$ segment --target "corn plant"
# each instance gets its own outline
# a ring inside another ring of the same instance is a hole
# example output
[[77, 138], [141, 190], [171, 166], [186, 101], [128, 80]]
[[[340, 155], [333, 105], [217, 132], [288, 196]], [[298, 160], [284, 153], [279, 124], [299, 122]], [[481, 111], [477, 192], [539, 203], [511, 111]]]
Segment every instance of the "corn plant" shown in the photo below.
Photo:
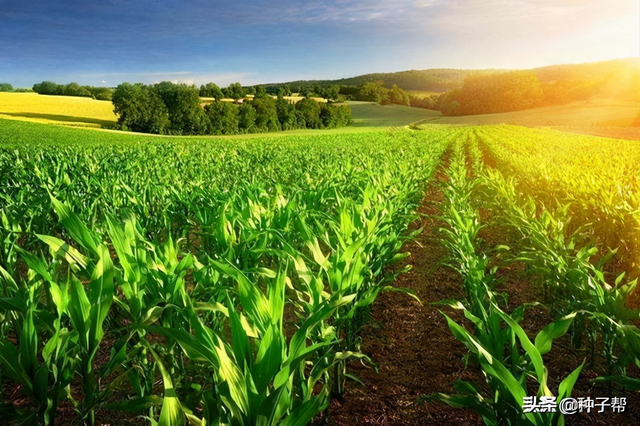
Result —
[[504, 221], [520, 233], [524, 239], [523, 247], [515, 259], [525, 261], [531, 269], [546, 281], [546, 289], [553, 306], [563, 313], [575, 311], [581, 312], [578, 327], [574, 328], [574, 342], [580, 343], [582, 332], [588, 324], [593, 324], [586, 329], [591, 343], [591, 362], [593, 368], [595, 342], [599, 333], [604, 340], [604, 355], [607, 368], [606, 375], [625, 371], [629, 356], [618, 357], [616, 353], [619, 347], [633, 359], [634, 347], [625, 343], [629, 341], [622, 330], [626, 326], [634, 328], [631, 321], [640, 317], [640, 311], [626, 307], [626, 302], [636, 286], [637, 279], [623, 284], [625, 273], [619, 274], [612, 285], [606, 282], [604, 267], [615, 254], [615, 249], [597, 261], [591, 260], [598, 252], [597, 247], [585, 237], [582, 227], [572, 232], [567, 231], [570, 220], [569, 205], [560, 205], [553, 211], [543, 207], [541, 211], [531, 196], [522, 200], [516, 195], [514, 180], [507, 180], [498, 172], [487, 171], [484, 182], [503, 210]]
[[[495, 280], [493, 271], [487, 273], [488, 257], [483, 253], [475, 253], [480, 225], [478, 215], [470, 201], [478, 181], [467, 180], [467, 168], [462, 141], [455, 145], [448, 173], [449, 180], [445, 193], [449, 202], [443, 220], [447, 227], [442, 229], [445, 236], [443, 243], [450, 250], [453, 259], [449, 266], [457, 270], [463, 278], [465, 301], [444, 301], [437, 303], [461, 310], [472, 325], [473, 333], [443, 313], [454, 336], [468, 347], [471, 355], [470, 359], [478, 364], [486, 379], [488, 392], [467, 381], [456, 381], [455, 388], [461, 394], [453, 395], [440, 394], [428, 396], [427, 399], [438, 399], [454, 407], [466, 407], [477, 411], [488, 425], [506, 424], [511, 425], [529, 424], [534, 425], [547, 425], [564, 424], [564, 418], [558, 413], [525, 413], [521, 407], [528, 394], [527, 377], [534, 377], [538, 383], [537, 396], [554, 396], [547, 384], [549, 375], [541, 357], [551, 350], [553, 340], [564, 335], [575, 317], [574, 313], [552, 323], [537, 334], [534, 345], [519, 324], [524, 316], [527, 305], [519, 306], [510, 316], [499, 308], [493, 287]], [[561, 382], [558, 392], [560, 398], [569, 396], [581, 370], [582, 365]], [[481, 170], [476, 161], [476, 171]]]

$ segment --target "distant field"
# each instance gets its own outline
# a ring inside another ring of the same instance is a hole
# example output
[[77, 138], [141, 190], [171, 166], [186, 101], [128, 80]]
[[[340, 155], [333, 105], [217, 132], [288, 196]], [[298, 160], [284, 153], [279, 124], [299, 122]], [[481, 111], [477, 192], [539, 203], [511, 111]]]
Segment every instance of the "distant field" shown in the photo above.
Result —
[[[297, 102], [305, 98], [296, 94], [295, 94], [291, 96], [284, 96], [283, 98], [290, 101]], [[203, 104], [214, 102], [216, 98], [210, 97], [200, 97]], [[328, 99], [317, 97], [310, 97], [318, 102], [326, 103]], [[234, 102], [234, 99], [230, 98], [220, 99], [224, 102]], [[247, 95], [246, 98], [253, 99], [254, 95]], [[271, 97], [275, 100], [278, 97], [272, 95]]]
[[528, 110], [504, 113], [453, 117], [445, 117], [439, 114], [424, 119], [420, 124], [463, 124], [472, 125], [495, 124], [509, 124], [533, 127], [537, 126], [594, 127], [606, 127], [629, 126], [637, 116], [640, 109], [640, 102], [605, 99], [598, 99], [587, 101], [575, 102], [571, 104], [536, 108]]
[[354, 126], [371, 127], [389, 126], [394, 127], [405, 126], [418, 121], [424, 120], [425, 122], [442, 117], [441, 113], [437, 111], [398, 105], [381, 105], [371, 102], [361, 102], [351, 101], [346, 103], [351, 107]]
[[429, 91], [417, 90], [405, 90], [408, 94], [417, 97], [428, 97], [434, 95], [439, 95], [442, 93], [438, 92]]
[[571, 127], [557, 126], [548, 128], [552, 129], [567, 132], [583, 134], [617, 139], [640, 140], [640, 127]]
[[113, 104], [108, 101], [99, 101], [88, 98], [76, 97], [40, 95], [33, 93], [0, 93], [0, 117], [5, 118], [45, 123], [62, 124], [77, 127], [91, 127], [96, 128], [113, 126], [117, 118], [113, 112]]

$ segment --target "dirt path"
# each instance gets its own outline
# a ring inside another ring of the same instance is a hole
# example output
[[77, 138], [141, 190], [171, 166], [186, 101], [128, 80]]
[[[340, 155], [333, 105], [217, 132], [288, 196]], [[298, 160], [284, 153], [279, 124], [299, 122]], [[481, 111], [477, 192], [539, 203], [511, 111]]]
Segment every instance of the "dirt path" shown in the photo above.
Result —
[[[461, 298], [462, 294], [459, 274], [442, 264], [448, 257], [447, 250], [441, 245], [439, 229], [443, 223], [435, 217], [440, 214], [439, 208], [443, 201], [441, 186], [444, 177], [440, 172], [429, 187], [420, 210], [424, 216], [414, 227], [424, 226], [424, 230], [415, 241], [408, 243], [403, 250], [412, 253], [399, 267], [409, 264], [413, 265], [413, 269], [396, 280], [394, 286], [411, 288], [423, 302], [422, 306], [406, 295], [393, 292], [381, 294], [372, 307], [372, 322], [362, 333], [363, 344], [362, 352], [370, 356], [380, 369], [378, 373], [372, 369], [350, 370], [366, 384], [366, 388], [349, 380], [343, 402], [333, 400], [329, 409], [328, 424], [341, 425], [473, 425], [482, 424], [480, 416], [469, 410], [451, 408], [439, 402], [416, 402], [420, 396], [438, 392], [453, 392], [452, 384], [455, 380], [470, 379], [474, 371], [464, 369], [462, 358], [468, 350], [453, 337], [442, 314], [431, 303], [439, 300]], [[460, 319], [454, 311], [453, 319]]]

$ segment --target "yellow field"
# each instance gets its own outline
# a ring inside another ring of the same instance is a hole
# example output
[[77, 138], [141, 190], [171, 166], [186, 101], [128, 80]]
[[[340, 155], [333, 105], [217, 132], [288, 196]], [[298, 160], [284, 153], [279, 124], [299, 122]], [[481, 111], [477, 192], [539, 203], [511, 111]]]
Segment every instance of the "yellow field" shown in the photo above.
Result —
[[422, 97], [429, 97], [433, 95], [439, 95], [442, 93], [438, 92], [419, 90], [405, 90], [405, 92], [412, 96], [421, 98]]
[[[297, 102], [305, 98], [296, 94], [290, 96], [284, 96], [283, 99], [290, 101]], [[214, 102], [216, 98], [208, 97], [201, 97], [202, 105], [209, 103]], [[317, 97], [310, 97], [318, 102], [326, 103], [328, 99]], [[224, 98], [220, 101], [227, 102], [233, 102], [236, 100], [229, 98]], [[253, 99], [254, 95], [247, 95], [246, 98]], [[278, 98], [275, 96], [270, 96], [274, 99]]]
[[81, 127], [92, 127], [96, 128], [113, 126], [117, 119], [113, 111], [113, 104], [109, 101], [101, 101], [80, 97], [55, 96], [41, 95], [34, 93], [0, 93], [0, 117], [4, 118]]

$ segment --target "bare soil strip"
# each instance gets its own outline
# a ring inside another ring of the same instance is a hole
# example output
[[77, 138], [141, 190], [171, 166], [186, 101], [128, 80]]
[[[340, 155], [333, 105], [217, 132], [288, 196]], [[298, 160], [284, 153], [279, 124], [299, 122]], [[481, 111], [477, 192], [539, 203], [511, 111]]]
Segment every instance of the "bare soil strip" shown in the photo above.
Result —
[[[462, 359], [468, 351], [451, 333], [438, 307], [429, 304], [443, 299], [463, 299], [461, 279], [457, 273], [445, 265], [450, 256], [442, 244], [439, 229], [444, 225], [438, 216], [444, 203], [441, 187], [445, 176], [440, 172], [431, 183], [419, 211], [423, 215], [413, 228], [425, 227], [417, 240], [407, 243], [403, 250], [412, 253], [397, 268], [410, 264], [414, 269], [396, 279], [394, 286], [412, 289], [423, 302], [423, 306], [404, 294], [392, 292], [381, 294], [371, 308], [371, 323], [361, 333], [363, 341], [362, 352], [370, 357], [378, 366], [378, 371], [351, 364], [349, 372], [360, 378], [366, 387], [349, 380], [343, 401], [333, 400], [326, 414], [318, 418], [314, 424], [347, 426], [358, 425], [483, 425], [482, 418], [473, 411], [453, 408], [439, 402], [421, 402], [419, 397], [437, 392], [454, 393], [453, 384], [456, 380], [469, 380], [479, 383], [484, 382], [480, 371], [471, 363], [466, 370]], [[507, 312], [524, 303], [544, 300], [540, 288], [534, 284], [522, 261], [500, 267], [498, 290], [509, 294]], [[573, 350], [568, 335], [554, 342], [554, 349], [543, 358], [549, 370], [550, 385], [554, 388], [587, 357], [586, 350]], [[640, 392], [628, 392], [626, 413], [585, 413], [565, 417], [566, 425], [640, 425]], [[586, 364], [574, 391], [574, 397], [604, 397], [620, 394], [604, 385], [595, 385], [589, 380], [603, 373], [603, 366], [596, 365], [592, 371]], [[498, 244], [517, 244], [514, 234], [490, 221], [489, 212], [483, 211], [481, 220], [489, 226], [481, 231], [479, 250], [488, 250]], [[554, 318], [548, 308], [540, 305], [529, 308], [522, 325], [531, 338]], [[465, 322], [459, 313], [449, 308], [444, 308], [447, 314], [460, 324]], [[638, 377], [638, 369], [631, 366], [629, 376]]]
[[[441, 243], [439, 230], [443, 223], [437, 218], [443, 203], [441, 185], [444, 175], [438, 174], [431, 182], [419, 211], [423, 216], [413, 227], [425, 227], [417, 240], [406, 244], [404, 250], [412, 254], [397, 267], [410, 264], [414, 269], [396, 279], [395, 286], [412, 289], [424, 304], [422, 306], [405, 294], [390, 292], [381, 294], [372, 307], [370, 325], [361, 332], [363, 341], [362, 352], [368, 355], [378, 366], [379, 371], [351, 366], [350, 372], [360, 378], [366, 387], [351, 381], [347, 383], [347, 391], [342, 402], [333, 400], [323, 423], [337, 425], [482, 425], [481, 417], [469, 410], [451, 408], [439, 402], [420, 402], [419, 397], [438, 392], [451, 393], [454, 380], [471, 379], [479, 373], [472, 368], [465, 370], [462, 358], [468, 350], [451, 333], [442, 314], [430, 303], [446, 299], [462, 298], [461, 282], [458, 274], [443, 264], [448, 259], [448, 253]], [[448, 312], [456, 321], [461, 319], [457, 312]]]

